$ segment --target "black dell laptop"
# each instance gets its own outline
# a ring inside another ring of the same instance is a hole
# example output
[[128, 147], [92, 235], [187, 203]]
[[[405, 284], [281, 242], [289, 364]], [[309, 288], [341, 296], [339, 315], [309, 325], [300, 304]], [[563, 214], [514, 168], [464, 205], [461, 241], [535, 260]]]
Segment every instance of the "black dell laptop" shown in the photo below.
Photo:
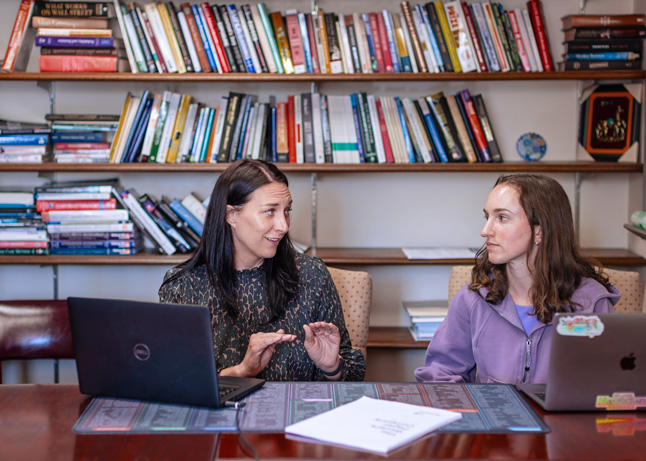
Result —
[[74, 346], [80, 391], [88, 395], [135, 399], [210, 407], [221, 407], [228, 401], [238, 400], [264, 385], [264, 380], [255, 378], [221, 377], [217, 375], [213, 346], [213, 336], [209, 309], [205, 306], [185, 305], [120, 300], [70, 297], [67, 301]]

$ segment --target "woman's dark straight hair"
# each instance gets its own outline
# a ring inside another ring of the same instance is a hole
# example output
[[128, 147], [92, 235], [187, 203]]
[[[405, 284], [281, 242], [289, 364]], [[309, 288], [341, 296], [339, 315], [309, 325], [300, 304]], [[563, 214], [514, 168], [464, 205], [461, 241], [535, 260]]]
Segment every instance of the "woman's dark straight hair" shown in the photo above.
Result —
[[[539, 225], [541, 237], [534, 262], [530, 268], [533, 278], [533, 287], [530, 293], [533, 305], [533, 313], [542, 323], [550, 323], [554, 313], [575, 310], [572, 296], [584, 277], [594, 279], [611, 291], [611, 286], [599, 263], [585, 258], [581, 254], [576, 239], [571, 208], [567, 194], [557, 181], [547, 176], [531, 174], [500, 175], [494, 187], [501, 185], [511, 186], [518, 192], [520, 204], [526, 215], [532, 231]], [[504, 264], [497, 265], [489, 261], [485, 244], [476, 254], [476, 263], [472, 272], [472, 280], [469, 287], [473, 292], [485, 287], [489, 290], [485, 301], [495, 305], [501, 303], [508, 291], [508, 281]], [[528, 257], [535, 243], [532, 239], [527, 250]]]
[[[210, 281], [217, 292], [224, 300], [226, 311], [233, 317], [239, 315], [234, 260], [234, 247], [231, 229], [227, 221], [227, 206], [239, 207], [247, 203], [252, 193], [264, 185], [276, 182], [289, 186], [287, 178], [274, 164], [261, 160], [244, 159], [235, 162], [223, 172], [216, 182], [207, 209], [202, 238], [194, 256], [178, 266], [179, 270], [166, 280], [162, 285], [180, 277], [197, 266], [205, 265]], [[263, 267], [267, 282], [267, 297], [273, 320], [281, 316], [288, 303], [294, 299], [299, 281], [294, 249], [287, 232], [279, 243], [275, 257], [264, 260]]]

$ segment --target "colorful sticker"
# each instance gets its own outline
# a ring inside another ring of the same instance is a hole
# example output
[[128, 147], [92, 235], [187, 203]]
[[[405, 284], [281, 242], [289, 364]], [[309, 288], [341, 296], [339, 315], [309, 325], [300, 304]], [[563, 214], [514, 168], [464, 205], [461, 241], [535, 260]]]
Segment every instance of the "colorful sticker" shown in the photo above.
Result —
[[622, 416], [607, 416], [596, 419], [596, 428], [598, 433], [611, 433], [615, 436], [634, 436], [636, 432], [646, 431], [646, 418], [637, 418], [637, 416], [633, 414], [634, 415]]
[[635, 410], [639, 407], [646, 407], [646, 397], [636, 397], [634, 393], [630, 392], [616, 392], [611, 395], [597, 395], [595, 406], [597, 408], [611, 410]]
[[598, 316], [594, 315], [585, 316], [579, 315], [580, 316], [575, 315], [571, 316], [565, 316], [559, 317], [559, 322], [556, 328], [557, 333], [566, 336], [587, 336], [591, 338], [601, 335], [605, 328], [603, 323]]

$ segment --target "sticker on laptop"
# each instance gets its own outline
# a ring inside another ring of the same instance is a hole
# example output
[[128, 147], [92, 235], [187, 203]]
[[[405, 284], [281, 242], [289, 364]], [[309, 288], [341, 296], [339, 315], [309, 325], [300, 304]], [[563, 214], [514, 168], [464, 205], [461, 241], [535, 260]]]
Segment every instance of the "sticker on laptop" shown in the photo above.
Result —
[[563, 316], [559, 317], [559, 321], [556, 329], [557, 333], [567, 336], [586, 336], [592, 338], [596, 336], [600, 336], [603, 332], [605, 327], [603, 323], [598, 316], [594, 315], [585, 316], [579, 315], [574, 315], [570, 316]]
[[611, 395], [597, 395], [595, 406], [597, 408], [611, 410], [635, 410], [640, 407], [646, 407], [646, 397], [637, 397], [634, 393], [628, 392], [622, 393], [620, 392], [616, 392]]

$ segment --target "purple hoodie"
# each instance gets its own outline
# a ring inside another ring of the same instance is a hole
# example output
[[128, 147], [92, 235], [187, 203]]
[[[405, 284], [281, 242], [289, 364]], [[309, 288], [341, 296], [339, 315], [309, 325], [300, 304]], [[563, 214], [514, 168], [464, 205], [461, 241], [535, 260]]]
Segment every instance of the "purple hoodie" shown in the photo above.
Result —
[[[539, 322], [527, 336], [523, 327], [513, 300], [508, 293], [499, 305], [490, 305], [484, 299], [488, 291], [482, 288], [479, 293], [469, 290], [467, 283], [457, 293], [452, 301], [446, 318], [436, 332], [426, 352], [425, 366], [414, 370], [418, 382], [467, 382], [490, 383], [546, 383], [553, 323], [545, 324]], [[581, 305], [576, 312], [594, 312], [601, 313], [614, 312], [614, 306], [622, 295], [614, 286], [611, 294], [604, 286], [592, 279], [584, 278], [572, 297], [572, 302]]]

